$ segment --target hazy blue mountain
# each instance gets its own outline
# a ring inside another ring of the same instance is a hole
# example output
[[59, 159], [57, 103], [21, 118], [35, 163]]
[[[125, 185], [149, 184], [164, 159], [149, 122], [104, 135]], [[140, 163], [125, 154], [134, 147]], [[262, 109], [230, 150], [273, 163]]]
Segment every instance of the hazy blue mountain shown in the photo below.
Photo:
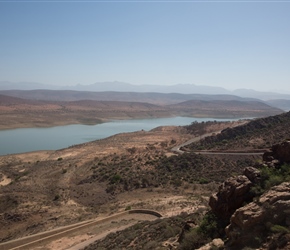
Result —
[[267, 100], [282, 99], [290, 99], [290, 95], [288, 94], [284, 94], [272, 92], [262, 92], [250, 89], [238, 89], [231, 92], [233, 93], [231, 94], [243, 97], [249, 97], [256, 98], [267, 101]]
[[37, 89], [60, 90], [72, 90], [76, 91], [99, 92], [107, 92], [109, 91], [120, 92], [159, 93], [164, 93], [193, 94], [216, 95], [233, 95], [237, 96], [250, 98], [254, 98], [266, 101], [270, 100], [281, 99], [290, 100], [290, 94], [283, 94], [272, 92], [265, 92], [257, 91], [249, 89], [239, 89], [232, 91], [219, 87], [201, 85], [189, 84], [179, 84], [167, 86], [163, 85], [133, 85], [133, 84], [115, 81], [111, 82], [99, 82], [92, 84], [88, 85], [84, 85], [80, 84], [71, 86], [60, 86], [43, 84], [39, 83], [29, 82], [20, 82], [16, 83], [5, 81], [0, 82], [0, 90], [33, 90]]
[[272, 106], [275, 107], [279, 108], [285, 111], [290, 111], [290, 100], [280, 99], [276, 99], [274, 100], [270, 100], [266, 102], [267, 104]]
[[115, 82], [102, 82], [96, 83], [89, 85], [81, 85], [62, 87], [62, 89], [68, 90], [91, 91], [98, 91], [96, 92], [105, 91], [130, 92], [151, 92], [166, 93], [197, 94], [231, 94], [231, 92], [223, 88], [218, 87], [206, 86], [190, 84], [179, 84], [167, 86], [161, 85], [133, 85], [128, 83], [113, 81]]
[[232, 95], [216, 95], [194, 94], [167, 93], [147, 92], [126, 92], [106, 91], [100, 92], [87, 91], [65, 90], [43, 90], [40, 89], [36, 90], [0, 90], [0, 94], [21, 98], [35, 100], [60, 101], [70, 101], [87, 100], [110, 101], [121, 101], [140, 102], [144, 102], [162, 105], [166, 105], [171, 104], [182, 102], [190, 100], [203, 100], [207, 101], [218, 100], [230, 100], [251, 101], [255, 100], [258, 101], [257, 99], [249, 98], [244, 98]]
[[135, 92], [139, 92], [138, 90], [138, 86], [127, 83], [114, 81], [115, 82], [100, 82], [88, 85], [84, 85], [78, 84], [74, 86], [65, 86], [61, 88], [64, 90], [69, 90], [88, 91], [94, 91], [96, 92], [109, 91], [126, 92], [130, 92], [134, 91]]
[[4, 81], [0, 81], [0, 90], [25, 90], [44, 89], [53, 89], [55, 90], [59, 89], [59, 86], [53, 85], [44, 84], [40, 83], [32, 82], [14, 82]]

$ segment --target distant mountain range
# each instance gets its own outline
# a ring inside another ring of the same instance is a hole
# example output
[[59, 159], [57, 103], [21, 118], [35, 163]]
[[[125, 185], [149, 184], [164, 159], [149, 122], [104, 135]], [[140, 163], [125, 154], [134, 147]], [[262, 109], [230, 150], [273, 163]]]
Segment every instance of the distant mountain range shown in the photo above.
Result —
[[[19, 82], [17, 83], [5, 81], [0, 81], [0, 90], [4, 91], [7, 93], [2, 93], [23, 98], [27, 98], [31, 99], [31, 97], [25, 96], [23, 92], [21, 94], [16, 92], [6, 92], [6, 90], [60, 90], [64, 91], [58, 93], [65, 93], [64, 90], [72, 92], [69, 100], [80, 100], [80, 98], [76, 98], [76, 96], [96, 100], [96, 96], [104, 100], [105, 96], [111, 100], [128, 101], [126, 98], [130, 97], [130, 101], [138, 101], [142, 92], [142, 99], [147, 92], [147, 99], [152, 99], [160, 98], [158, 104], [162, 104], [162, 97], [156, 93], [170, 94], [173, 96], [167, 95], [166, 99], [173, 97], [172, 103], [175, 103], [190, 100], [191, 96], [194, 95], [194, 99], [204, 100], [204, 98], [214, 100], [230, 99], [232, 100], [241, 97], [251, 99], [261, 100], [272, 106], [280, 108], [287, 111], [290, 110], [290, 94], [285, 94], [270, 92], [262, 92], [249, 89], [239, 89], [232, 91], [219, 87], [189, 84], [179, 84], [167, 86], [161, 85], [135, 85], [127, 83], [114, 81], [115, 82], [101, 82], [88, 85], [62, 86], [50, 85], [32, 82]], [[40, 91], [38, 93], [33, 99], [46, 99], [48, 92], [41, 94], [44, 95], [40, 98]], [[58, 99], [59, 95], [54, 91], [55, 98]], [[66, 92], [66, 98], [68, 98], [68, 92]], [[208, 96], [214, 94], [214, 98]], [[168, 105], [168, 100], [164, 102]], [[99, 95], [95, 92], [99, 92]], [[144, 100], [150, 102], [150, 100]], [[140, 93], [139, 95], [135, 93]]]
[[84, 100], [107, 101], [136, 102], [142, 102], [160, 105], [167, 105], [179, 103], [186, 101], [194, 100], [211, 101], [216, 100], [229, 101], [233, 100], [238, 101], [258, 101], [262, 102], [261, 100], [253, 98], [246, 98], [233, 95], [227, 95], [223, 94], [217, 95], [195, 94], [166, 93], [148, 92], [124, 92], [108, 91], [100, 92], [87, 91], [65, 90], [49, 90], [39, 89], [37, 90], [0, 90], [0, 94], [6, 95], [8, 96], [22, 98], [32, 100], [55, 101], [77, 101]]
[[[224, 118], [239, 118], [262, 117], [283, 113], [283, 111], [259, 101], [246, 100], [246, 98], [232, 99], [223, 99], [215, 100], [215, 98], [226, 96], [222, 95], [199, 95], [198, 98], [204, 96], [203, 100], [197, 99], [193, 100], [194, 95], [191, 95], [189, 100], [172, 104], [162, 105], [155, 104], [143, 101], [148, 99], [148, 93], [133, 93], [138, 95], [139, 101], [130, 101], [130, 95], [133, 92], [91, 92], [71, 91], [49, 90], [33, 90], [29, 91], [11, 90], [5, 92], [15, 93], [32, 94], [32, 96], [45, 97], [41, 99], [29, 98], [28, 99], [10, 96], [1, 94], [6, 91], [0, 91], [0, 128], [1, 129], [25, 127], [43, 127], [70, 124], [95, 124], [105, 120], [143, 118], [155, 118], [176, 116], [199, 117]], [[175, 95], [179, 97], [189, 97], [182, 94], [171, 94], [153, 93], [155, 96], [155, 102], [158, 102], [158, 96], [162, 97], [164, 102]], [[95, 94], [106, 94], [107, 100], [83, 98], [85, 95], [90, 93]], [[119, 101], [113, 100], [113, 96], [118, 96], [118, 94], [126, 94], [121, 97], [127, 96], [127, 101]], [[67, 101], [70, 98], [75, 97], [71, 94], [76, 94], [77, 99], [83, 94], [79, 100]], [[47, 97], [55, 97], [54, 94], [58, 97], [63, 97], [61, 101]], [[37, 95], [40, 91], [42, 95]], [[226, 97], [231, 97], [227, 94]]]

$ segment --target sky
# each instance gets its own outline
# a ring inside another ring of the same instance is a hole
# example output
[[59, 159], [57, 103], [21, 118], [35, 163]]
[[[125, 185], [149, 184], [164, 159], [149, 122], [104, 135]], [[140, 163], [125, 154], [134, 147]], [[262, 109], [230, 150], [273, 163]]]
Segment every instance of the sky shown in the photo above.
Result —
[[290, 1], [235, 1], [150, 1], [144, 0], [120, 1], [65, 1], [45, 0], [26, 1], [0, 0], [0, 81], [23, 82], [36, 82], [63, 86], [79, 84], [92, 84], [96, 82], [119, 81], [138, 85], [145, 84], [170, 85], [179, 84], [191, 84], [223, 87], [227, 89], [245, 88], [266, 91], [290, 91]]

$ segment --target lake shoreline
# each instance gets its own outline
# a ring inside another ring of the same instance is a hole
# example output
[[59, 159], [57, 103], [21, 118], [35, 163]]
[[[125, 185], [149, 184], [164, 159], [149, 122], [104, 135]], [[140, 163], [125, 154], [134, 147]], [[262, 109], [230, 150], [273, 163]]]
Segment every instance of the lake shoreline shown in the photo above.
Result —
[[5, 130], [0, 131], [0, 141], [5, 143], [0, 143], [0, 155], [11, 154], [43, 150], [56, 150], [84, 143], [106, 138], [115, 134], [139, 131], [149, 131], [157, 127], [174, 126], [184, 126], [189, 125], [193, 122], [220, 121], [230, 121], [239, 120], [242, 118], [230, 119], [202, 118], [191, 117], [171, 117], [167, 118], [134, 119], [114, 120], [94, 125], [81, 125], [83, 124], [66, 125], [50, 127], [24, 128]]
[[231, 115], [214, 116], [210, 117], [208, 115], [204, 114], [205, 115], [201, 114], [199, 115], [191, 116], [183, 115], [185, 116], [180, 115], [160, 116], [145, 116], [123, 117], [101, 118], [97, 118], [97, 122], [84, 122], [80, 120], [56, 120], [52, 122], [47, 123], [45, 122], [40, 122], [30, 121], [18, 123], [13, 123], [9, 122], [9, 124], [0, 124], [0, 131], [19, 129], [30, 128], [50, 128], [62, 126], [75, 125], [80, 125], [93, 126], [104, 123], [116, 121], [134, 120], [147, 119], [159, 119], [164, 118], [185, 117], [189, 117], [195, 119], [195, 118], [200, 119], [206, 118], [211, 119], [233, 119], [231, 120], [240, 119], [249, 119], [249, 117], [239, 117]]
[[46, 124], [48, 123], [37, 123], [33, 122], [15, 123], [7, 125], [1, 124], [0, 125], [0, 131], [17, 129], [30, 128], [49, 128], [61, 126], [72, 125], [95, 125], [111, 121], [108, 119], [102, 119], [104, 120], [94, 123], [84, 123], [76, 121], [61, 121], [59, 120], [52, 123]]

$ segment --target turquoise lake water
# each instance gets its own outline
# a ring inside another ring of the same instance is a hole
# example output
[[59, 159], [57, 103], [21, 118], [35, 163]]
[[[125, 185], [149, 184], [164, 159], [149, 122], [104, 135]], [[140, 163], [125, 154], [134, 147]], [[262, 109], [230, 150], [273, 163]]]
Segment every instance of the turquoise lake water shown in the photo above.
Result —
[[173, 117], [169, 118], [162, 118], [130, 120], [118, 120], [95, 125], [70, 125], [45, 128], [26, 128], [0, 131], [0, 155], [20, 153], [41, 150], [55, 150], [68, 147], [72, 145], [83, 143], [99, 139], [102, 139], [115, 134], [143, 130], [147, 131], [159, 126], [173, 125], [178, 126], [188, 125], [194, 122], [211, 121], [215, 120], [218, 121], [239, 120], [237, 119], [226, 119], [204, 118], [180, 117]]

